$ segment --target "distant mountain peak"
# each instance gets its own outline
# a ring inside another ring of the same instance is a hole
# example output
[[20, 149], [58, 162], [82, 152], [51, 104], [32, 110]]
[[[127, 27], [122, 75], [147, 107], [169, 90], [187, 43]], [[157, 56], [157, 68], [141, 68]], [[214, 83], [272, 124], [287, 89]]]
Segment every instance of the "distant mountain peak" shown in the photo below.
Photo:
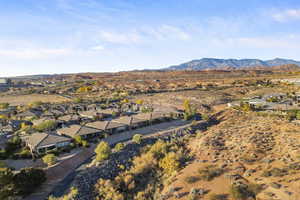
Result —
[[251, 67], [271, 67], [275, 66], [291, 64], [298, 65], [300, 66], [300, 61], [291, 60], [291, 59], [276, 58], [271, 60], [249, 59], [250, 58], [244, 59], [231, 59], [233, 58], [228, 59], [208, 58], [204, 58], [200, 59], [197, 59], [178, 65], [171, 66], [165, 69], [168, 70], [201, 70], [222, 69], [231, 69], [229, 68], [239, 69]]

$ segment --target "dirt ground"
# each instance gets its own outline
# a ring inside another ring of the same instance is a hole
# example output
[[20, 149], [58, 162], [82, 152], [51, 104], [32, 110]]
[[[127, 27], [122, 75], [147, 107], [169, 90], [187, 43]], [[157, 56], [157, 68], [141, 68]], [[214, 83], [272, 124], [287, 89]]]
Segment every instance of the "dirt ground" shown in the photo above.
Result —
[[[211, 193], [228, 195], [228, 200], [232, 199], [229, 197], [230, 186], [232, 183], [228, 175], [239, 175], [239, 180], [247, 184], [256, 184], [265, 187], [257, 196], [258, 200], [300, 200], [300, 170], [295, 168], [292, 170], [289, 166], [300, 163], [299, 151], [300, 137], [299, 126], [285, 120], [271, 117], [264, 117], [258, 116], [254, 113], [242, 113], [233, 111], [229, 109], [219, 116], [221, 122], [217, 125], [208, 129], [207, 131], [201, 132], [199, 136], [191, 140], [190, 146], [195, 155], [195, 160], [182, 169], [170, 184], [163, 190], [166, 194], [171, 188], [175, 189], [178, 193], [183, 195], [180, 199], [184, 200], [188, 199], [188, 195], [192, 188], [199, 189], [204, 189], [209, 192], [199, 199], [208, 200]], [[210, 181], [198, 180], [189, 184], [186, 177], [199, 176], [198, 170], [206, 165], [215, 165], [219, 167], [224, 166], [225, 172], [221, 176], [217, 177]], [[263, 176], [264, 171], [269, 171], [274, 168], [281, 169], [287, 169], [287, 174], [282, 175]], [[174, 200], [179, 198], [172, 196], [167, 200]], [[244, 160], [254, 158], [252, 162]], [[255, 158], [250, 156], [255, 154]], [[218, 149], [219, 145], [223, 148]]]

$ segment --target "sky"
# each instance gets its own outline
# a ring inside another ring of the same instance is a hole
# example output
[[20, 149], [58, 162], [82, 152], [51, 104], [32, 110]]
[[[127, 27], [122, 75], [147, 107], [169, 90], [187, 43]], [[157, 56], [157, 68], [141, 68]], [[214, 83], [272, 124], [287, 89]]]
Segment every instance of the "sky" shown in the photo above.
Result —
[[181, 0], [0, 0], [0, 76], [12, 76], [34, 74], [93, 72], [112, 72], [137, 69], [157, 69], [205, 57], [222, 58], [247, 58], [272, 59], [277, 57], [300, 60], [300, 0]]

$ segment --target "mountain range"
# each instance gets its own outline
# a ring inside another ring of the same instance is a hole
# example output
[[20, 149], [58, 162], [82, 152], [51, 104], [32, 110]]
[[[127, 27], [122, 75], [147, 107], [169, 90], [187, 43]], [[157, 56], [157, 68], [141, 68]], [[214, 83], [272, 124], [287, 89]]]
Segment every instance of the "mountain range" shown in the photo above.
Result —
[[163, 70], [211, 70], [218, 69], [222, 70], [231, 69], [229, 70], [236, 69], [252, 68], [257, 67], [271, 67], [283, 65], [289, 65], [291, 64], [300, 66], [300, 61], [297, 61], [289, 59], [276, 58], [272, 60], [249, 59], [225, 59], [207, 58], [203, 58], [198, 60], [193, 60], [182, 64], [171, 66]]

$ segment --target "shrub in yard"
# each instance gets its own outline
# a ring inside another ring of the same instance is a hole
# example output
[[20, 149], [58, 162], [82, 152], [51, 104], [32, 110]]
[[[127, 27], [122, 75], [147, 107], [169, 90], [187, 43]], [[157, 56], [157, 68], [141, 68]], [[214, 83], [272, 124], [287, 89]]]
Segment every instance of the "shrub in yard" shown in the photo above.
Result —
[[55, 155], [53, 154], [48, 154], [46, 155], [42, 158], [43, 162], [49, 166], [54, 165], [57, 161], [57, 159]]
[[132, 139], [135, 143], [140, 144], [142, 140], [142, 135], [140, 134], [135, 134], [132, 138]]
[[90, 146], [88, 142], [86, 140], [82, 140], [82, 146], [85, 147], [89, 147]]
[[96, 160], [100, 162], [101, 161], [108, 159], [111, 153], [111, 149], [107, 142], [101, 141], [103, 142], [100, 142], [98, 146], [97, 146], [95, 150], [96, 156]]
[[0, 109], [7, 109], [9, 107], [9, 103], [0, 103]]
[[117, 152], [121, 151], [125, 146], [124, 143], [119, 143], [115, 145], [114, 150]]
[[32, 158], [32, 155], [29, 149], [23, 148], [25, 149], [23, 149], [18, 153], [17, 153], [14, 155], [18, 158], [24, 159], [28, 159]]

